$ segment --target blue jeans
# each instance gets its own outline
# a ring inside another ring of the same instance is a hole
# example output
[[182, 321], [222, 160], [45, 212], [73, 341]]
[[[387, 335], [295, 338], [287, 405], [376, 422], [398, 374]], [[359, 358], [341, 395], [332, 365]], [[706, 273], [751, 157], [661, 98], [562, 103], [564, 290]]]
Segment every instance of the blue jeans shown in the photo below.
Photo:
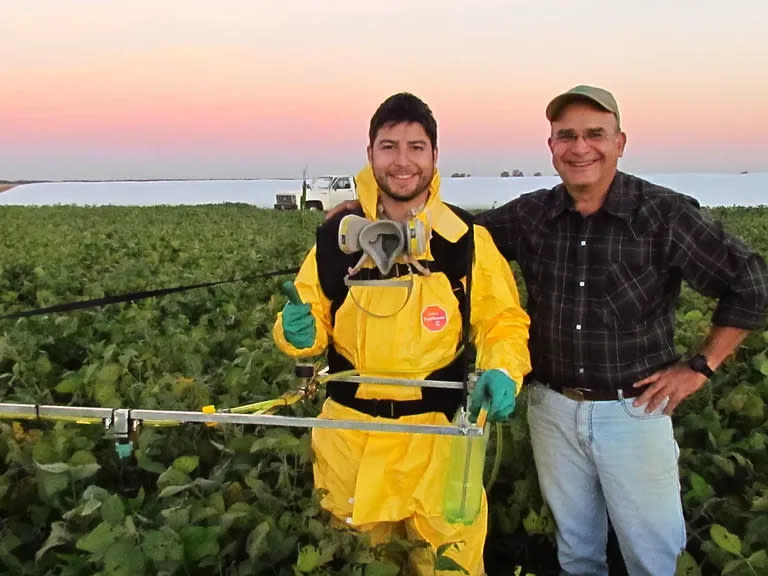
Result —
[[556, 539], [562, 575], [608, 576], [606, 555], [608, 514], [615, 531], [629, 575], [667, 576], [675, 573], [677, 558], [685, 546], [686, 536], [680, 493], [678, 465], [678, 447], [674, 439], [671, 418], [662, 414], [664, 404], [651, 414], [644, 413], [645, 407], [632, 407], [633, 399], [606, 401], [576, 401], [535, 382], [528, 389], [528, 417], [535, 460], [542, 494], [552, 512], [557, 525]]

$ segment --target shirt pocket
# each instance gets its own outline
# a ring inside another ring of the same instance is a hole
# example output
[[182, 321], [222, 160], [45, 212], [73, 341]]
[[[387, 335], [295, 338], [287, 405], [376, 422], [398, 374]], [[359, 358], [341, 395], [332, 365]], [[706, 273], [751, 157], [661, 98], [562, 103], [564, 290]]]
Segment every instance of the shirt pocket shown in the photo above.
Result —
[[654, 315], [655, 307], [659, 306], [662, 295], [662, 288], [659, 284], [659, 274], [653, 266], [641, 267], [631, 267], [621, 261], [612, 264], [606, 271], [601, 297], [596, 311], [603, 322], [609, 327], [618, 330], [630, 330], [644, 325], [650, 316]]

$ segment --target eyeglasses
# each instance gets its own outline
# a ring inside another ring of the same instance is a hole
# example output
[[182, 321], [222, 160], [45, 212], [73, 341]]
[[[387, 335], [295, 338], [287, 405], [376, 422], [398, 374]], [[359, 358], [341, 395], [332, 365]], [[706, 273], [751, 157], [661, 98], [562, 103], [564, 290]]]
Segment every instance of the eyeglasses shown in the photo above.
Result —
[[595, 128], [593, 129], [588, 129], [580, 134], [573, 130], [560, 130], [552, 137], [555, 142], [566, 144], [576, 143], [579, 138], [583, 138], [586, 142], [598, 144], [606, 141], [616, 135], [601, 128]]

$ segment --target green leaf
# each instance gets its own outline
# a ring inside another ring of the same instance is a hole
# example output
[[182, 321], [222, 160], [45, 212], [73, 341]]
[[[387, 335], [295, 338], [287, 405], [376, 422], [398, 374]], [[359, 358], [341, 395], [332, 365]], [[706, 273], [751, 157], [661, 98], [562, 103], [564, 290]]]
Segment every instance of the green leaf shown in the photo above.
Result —
[[539, 533], [541, 522], [538, 514], [535, 510], [531, 509], [523, 520], [523, 524], [524, 528], [528, 534], [535, 534]]
[[761, 496], [757, 496], [753, 498], [752, 503], [750, 510], [756, 512], [768, 512], [768, 490], [763, 490]]
[[691, 485], [692, 487], [692, 492], [698, 501], [703, 503], [715, 496], [714, 490], [708, 482], [702, 477], [694, 472], [690, 474]]
[[80, 384], [80, 380], [75, 377], [68, 377], [59, 382], [54, 388], [55, 391], [62, 394], [73, 394], [79, 390]]
[[143, 450], [140, 449], [135, 452], [136, 456], [136, 460], [139, 467], [147, 471], [157, 474], [162, 474], [167, 468], [162, 464], [153, 460], [147, 456]]
[[87, 450], [78, 450], [73, 453], [69, 460], [69, 463], [72, 467], [85, 465], [88, 464], [97, 463], [97, 460], [95, 456], [91, 451]]
[[101, 465], [97, 463], [91, 463], [78, 466], [72, 466], [70, 469], [70, 478], [74, 481], [82, 480], [90, 477], [97, 473], [101, 469]]
[[175, 562], [183, 562], [183, 544], [178, 534], [166, 525], [157, 530], [149, 530], [144, 532], [142, 536], [142, 549], [148, 558], [157, 563], [170, 561]]
[[684, 550], [678, 558], [675, 576], [701, 576], [701, 572], [700, 568], [691, 554]]
[[131, 541], [127, 539], [122, 539], [109, 546], [105, 554], [104, 565], [106, 574], [110, 576], [135, 576], [140, 574], [144, 574], [145, 562], [145, 557], [141, 550]]
[[762, 372], [762, 366], [768, 361], [768, 357], [765, 352], [761, 352], [754, 354], [751, 358], [751, 363], [753, 367], [757, 370]]
[[138, 493], [135, 498], [128, 498], [128, 506], [131, 512], [135, 512], [139, 510], [142, 506], [145, 500], [146, 494], [143, 486], [141, 486]]
[[182, 485], [168, 486], [162, 489], [160, 493], [158, 494], [158, 498], [164, 498], [172, 496], [184, 491], [190, 488], [194, 484], [192, 483]]
[[22, 541], [14, 534], [6, 530], [1, 534], [0, 541], [0, 561], [5, 560], [9, 556], [11, 552], [22, 544]]
[[202, 492], [209, 493], [213, 490], [219, 489], [221, 487], [221, 483], [214, 480], [210, 480], [206, 478], [201, 477], [197, 477], [192, 481], [192, 485], [201, 488]]
[[750, 460], [746, 458], [741, 454], [737, 452], [733, 451], [728, 453], [728, 457], [733, 458], [738, 465], [751, 471], [753, 471], [754, 467]]
[[90, 485], [83, 491], [82, 500], [96, 500], [100, 502], [104, 501], [111, 496], [111, 493], [105, 489], [99, 486], [95, 485]]
[[219, 524], [221, 528], [225, 532], [231, 528], [235, 521], [242, 518], [246, 518], [252, 514], [254, 510], [252, 506], [245, 502], [235, 502], [227, 511], [220, 515], [219, 520]]
[[270, 524], [266, 521], [264, 521], [252, 530], [248, 536], [246, 544], [246, 550], [250, 559], [255, 560], [266, 551], [268, 545], [267, 542], [267, 535], [270, 530]]
[[530, 534], [539, 534], [544, 535], [552, 533], [554, 529], [553, 521], [549, 510], [546, 505], [542, 505], [540, 514], [535, 511], [536, 510], [530, 509], [523, 521], [523, 525], [526, 531]]
[[748, 441], [748, 447], [750, 451], [757, 452], [762, 452], [768, 449], [768, 436], [765, 435], [759, 432], [754, 432], [754, 429], [752, 435]]
[[83, 491], [82, 500], [85, 502], [79, 512], [81, 516], [88, 516], [97, 510], [105, 500], [111, 497], [111, 494], [105, 489], [95, 485], [90, 485]]
[[720, 548], [737, 556], [741, 555], [741, 542], [738, 536], [735, 535], [730, 532], [723, 526], [719, 524], [713, 524], [710, 528], [710, 535], [712, 539]]
[[38, 358], [35, 362], [36, 373], [37, 372], [41, 374], [47, 374], [51, 372], [52, 364], [47, 356], [43, 356]]
[[399, 566], [393, 563], [376, 561], [366, 565], [364, 571], [364, 576], [397, 576], [400, 571]]
[[166, 520], [168, 526], [178, 532], [184, 527], [189, 525], [189, 507], [176, 507], [172, 508], [162, 509], [161, 514]]
[[435, 571], [446, 571], [459, 572], [463, 574], [469, 575], [469, 572], [462, 566], [452, 558], [444, 555], [438, 555], [435, 562]]
[[761, 422], [765, 419], [765, 403], [761, 397], [754, 394], [749, 394], [747, 402], [740, 412], [740, 414], [752, 421]]
[[34, 462], [37, 468], [43, 471], [48, 472], [55, 474], [61, 474], [69, 471], [71, 468], [69, 464], [63, 462], [59, 462], [47, 464], [42, 464], [38, 462]]
[[102, 518], [105, 522], [114, 526], [122, 523], [124, 516], [124, 506], [120, 498], [116, 493], [107, 499], [102, 505], [101, 510], [101, 514]]
[[161, 474], [157, 481], [158, 487], [162, 489], [167, 486], [182, 486], [190, 484], [191, 480], [188, 475], [173, 467], [169, 467], [166, 471]]
[[118, 363], [110, 363], [102, 367], [97, 373], [94, 380], [95, 388], [93, 392], [96, 399], [99, 405], [118, 408], [122, 402], [116, 386], [118, 380], [122, 374], [124, 368]]
[[78, 540], [76, 544], [77, 549], [92, 553], [104, 553], [109, 546], [113, 543], [121, 536], [122, 530], [112, 526], [105, 522], [103, 522], [98, 525], [90, 532]]
[[261, 451], [266, 451], [282, 453], [297, 453], [301, 448], [301, 440], [289, 431], [275, 428], [266, 431], [265, 436], [254, 441], [250, 449], [251, 454]]
[[747, 559], [751, 565], [755, 568], [762, 568], [760, 569], [768, 568], [768, 550], [762, 549], [750, 555]]
[[735, 475], [735, 466], [732, 461], [717, 454], [716, 454], [711, 457], [714, 464], [724, 472], [727, 476], [732, 477]]
[[96, 484], [92, 484], [83, 491], [83, 500], [99, 500], [101, 503], [112, 495], [108, 490], [99, 486], [94, 485]]
[[307, 545], [300, 549], [299, 552], [297, 561], [295, 565], [296, 570], [302, 573], [307, 573], [311, 572], [316, 568], [321, 565], [321, 555], [317, 548], [311, 545]]
[[95, 384], [102, 386], [111, 386], [115, 384], [122, 374], [124, 369], [122, 365], [118, 363], [110, 363], [103, 366], [98, 372], [95, 377]]
[[212, 493], [208, 498], [208, 504], [215, 510], [220, 514], [226, 512], [226, 506], [222, 492], [218, 491]]
[[685, 320], [694, 321], [702, 320], [704, 316], [702, 312], [698, 309], [693, 309], [685, 313], [683, 317]]
[[745, 561], [741, 558], [737, 558], [729, 561], [723, 568], [721, 575], [723, 576], [727, 576], [734, 573], [738, 569], [743, 566], [745, 566]]
[[69, 476], [66, 474], [46, 472], [47, 471], [38, 471], [37, 478], [38, 486], [42, 497], [46, 499], [51, 497], [58, 493], [67, 489], [69, 485]]
[[199, 464], [199, 456], [182, 456], [177, 458], [172, 464], [173, 468], [185, 474], [189, 474], [197, 468]]
[[101, 501], [94, 499], [90, 499], [92, 500], [87, 500], [82, 509], [80, 515], [83, 516], [87, 516], [91, 514], [98, 509], [102, 505]]
[[134, 521], [132, 516], [125, 516], [123, 526], [125, 533], [125, 537], [134, 541], [137, 539], [138, 535], [137, 529]]
[[460, 550], [460, 545], [464, 543], [463, 541], [459, 542], [452, 541], [443, 544], [437, 547], [436, 552], [436, 556], [439, 557], [444, 555], [452, 549]]
[[213, 556], [217, 555], [220, 549], [218, 542], [218, 531], [215, 527], [188, 526], [181, 529], [181, 537], [184, 544], [184, 549], [186, 557], [192, 562], [196, 562], [208, 556]]

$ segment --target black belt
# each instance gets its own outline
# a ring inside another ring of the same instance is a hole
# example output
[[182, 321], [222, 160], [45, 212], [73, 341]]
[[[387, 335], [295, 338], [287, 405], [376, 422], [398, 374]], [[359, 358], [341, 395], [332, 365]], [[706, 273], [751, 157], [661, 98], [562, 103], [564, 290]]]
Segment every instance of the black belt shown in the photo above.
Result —
[[633, 398], [640, 395], [644, 389], [630, 387], [608, 390], [592, 389], [573, 387], [565, 387], [547, 383], [540, 383], [543, 385], [575, 401], [604, 401], [617, 400], [623, 398]]
[[374, 417], [380, 417], [396, 419], [405, 416], [440, 411], [436, 410], [433, 402], [428, 402], [423, 399], [396, 401], [398, 400], [375, 399], [346, 398], [342, 399], [332, 396], [330, 397], [339, 404]]

